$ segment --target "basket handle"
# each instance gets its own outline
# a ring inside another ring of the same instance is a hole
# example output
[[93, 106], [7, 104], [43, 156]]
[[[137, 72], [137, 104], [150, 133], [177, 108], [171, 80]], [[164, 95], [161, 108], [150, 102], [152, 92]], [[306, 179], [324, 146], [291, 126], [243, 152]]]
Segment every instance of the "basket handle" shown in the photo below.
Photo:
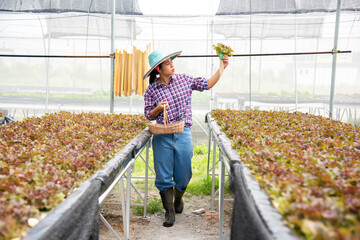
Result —
[[168, 119], [167, 111], [164, 104], [164, 123], [165, 127], [169, 122], [168, 121]]

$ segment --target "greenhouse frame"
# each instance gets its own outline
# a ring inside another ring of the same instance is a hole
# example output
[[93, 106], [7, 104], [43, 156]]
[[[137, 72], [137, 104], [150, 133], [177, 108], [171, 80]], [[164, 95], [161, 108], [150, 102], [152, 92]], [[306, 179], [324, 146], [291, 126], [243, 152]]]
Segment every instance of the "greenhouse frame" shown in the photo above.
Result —
[[[62, 109], [69, 110], [87, 110], [88, 101], [100, 98], [109, 100], [96, 103], [96, 111], [105, 111], [113, 111], [142, 112], [142, 99], [135, 95], [125, 99], [113, 99], [112, 90], [112, 59], [110, 55], [117, 49], [124, 49], [131, 52], [134, 45], [143, 50], [150, 43], [152, 49], [161, 48], [184, 51], [177, 62], [177, 71], [199, 76], [210, 76], [218, 65], [212, 45], [221, 42], [228, 44], [235, 50], [235, 55], [232, 59], [232, 67], [225, 72], [220, 83], [210, 92], [200, 94], [193, 102], [210, 99], [212, 104], [205, 105], [206, 112], [214, 107], [231, 106], [239, 108], [282, 109], [297, 110], [329, 116], [332, 102], [334, 118], [355, 123], [359, 117], [358, 109], [359, 75], [358, 45], [359, 37], [358, 13], [359, 7], [355, 1], [342, 1], [337, 26], [336, 21], [337, 1], [324, 1], [320, 3], [313, 1], [286, 1], [267, 3], [260, 1], [253, 2], [227, 1], [220, 1], [216, 14], [199, 15], [143, 14], [137, 1], [118, 1], [112, 13], [112, 2], [74, 1], [73, 7], [56, 1], [40, 1], [36, 4], [25, 1], [2, 1], [1, 6], [2, 76], [1, 91], [3, 96], [1, 108], [18, 119], [31, 114]], [[58, 102], [59, 97], [53, 98], [57, 94], [63, 95], [74, 94], [80, 101], [71, 107], [67, 101]], [[17, 104], [22, 94], [31, 98], [25, 103]], [[19, 73], [33, 64], [37, 66], [29, 69], [24, 79]], [[215, 9], [215, 2], [211, 1], [211, 7]], [[95, 93], [103, 96], [91, 97]], [[119, 107], [124, 101], [126, 106]], [[346, 52], [338, 55], [338, 51]]]

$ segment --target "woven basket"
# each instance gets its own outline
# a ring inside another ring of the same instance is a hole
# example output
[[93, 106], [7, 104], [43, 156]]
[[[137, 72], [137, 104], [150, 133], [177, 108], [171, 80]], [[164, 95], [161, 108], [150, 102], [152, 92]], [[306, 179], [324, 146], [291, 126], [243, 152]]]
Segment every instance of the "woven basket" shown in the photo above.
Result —
[[149, 129], [151, 134], [166, 134], [179, 133], [183, 132], [185, 122], [184, 121], [180, 121], [172, 124], [169, 124], [168, 119], [167, 112], [164, 105], [164, 124], [158, 124], [148, 123], [147, 125]]

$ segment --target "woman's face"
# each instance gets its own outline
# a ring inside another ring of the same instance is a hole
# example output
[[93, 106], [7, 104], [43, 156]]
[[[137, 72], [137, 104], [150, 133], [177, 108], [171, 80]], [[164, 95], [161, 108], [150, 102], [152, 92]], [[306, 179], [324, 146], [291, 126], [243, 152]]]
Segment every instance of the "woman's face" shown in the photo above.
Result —
[[167, 59], [162, 63], [160, 68], [159, 71], [160, 69], [160, 74], [165, 75], [171, 75], [175, 74], [175, 68], [173, 63], [171, 59], [169, 58]]

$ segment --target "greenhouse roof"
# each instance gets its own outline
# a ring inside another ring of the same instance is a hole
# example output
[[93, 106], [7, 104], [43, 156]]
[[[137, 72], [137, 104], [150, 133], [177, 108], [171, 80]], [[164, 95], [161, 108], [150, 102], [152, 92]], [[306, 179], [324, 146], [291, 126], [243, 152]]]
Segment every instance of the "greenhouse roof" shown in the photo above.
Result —
[[[324, 0], [320, 1], [318, 0], [239, 0], [221, 0], [218, 11], [217, 11], [216, 15], [235, 15], [258, 14], [280, 14], [297, 13], [320, 12], [331, 12], [336, 11], [337, 5], [337, 0]], [[360, 1], [348, 0], [342, 0], [341, 5], [341, 9], [347, 11], [360, 11]]]
[[[316, 0], [244, 0], [216, 0], [213, 5], [212, 1], [210, 5], [215, 7], [214, 11], [210, 14], [223, 15], [238, 15], [261, 14], [287, 14], [317, 12], [332, 12], [336, 11], [337, 5], [337, 0], [324, 0], [320, 1]], [[0, 11], [17, 12], [57, 13], [68, 12], [77, 12], [94, 13], [111, 14], [111, 8], [112, 0], [70, 0], [66, 1], [56, 0], [0, 0]], [[150, 3], [142, 0], [116, 0], [116, 14], [127, 15], [144, 15], [139, 6], [139, 2], [145, 7], [151, 6], [150, 16], [159, 9], [168, 9], [160, 15], [178, 15], [179, 9], [176, 9], [180, 6], [178, 2], [173, 2], [158, 0]], [[189, 1], [184, 1], [184, 5], [188, 6], [181, 15], [193, 14], [201, 10], [202, 11], [210, 6], [204, 6], [204, 1], [200, 1], [192, 2], [189, 8]], [[341, 0], [341, 7], [342, 11], [360, 11], [360, 1], [350, 0]]]
[[[14, 0], [8, 1], [4, 0], [0, 0], [0, 11], [21, 12], [52, 12], [56, 13], [65, 12], [79, 12], [94, 13], [98, 13], [111, 14], [111, 8], [112, 0], [70, 0], [66, 1], [56, 0]], [[142, 15], [141, 11], [140, 11], [137, 0], [124, 0], [120, 1], [116, 1], [116, 14], [133, 15]]]

